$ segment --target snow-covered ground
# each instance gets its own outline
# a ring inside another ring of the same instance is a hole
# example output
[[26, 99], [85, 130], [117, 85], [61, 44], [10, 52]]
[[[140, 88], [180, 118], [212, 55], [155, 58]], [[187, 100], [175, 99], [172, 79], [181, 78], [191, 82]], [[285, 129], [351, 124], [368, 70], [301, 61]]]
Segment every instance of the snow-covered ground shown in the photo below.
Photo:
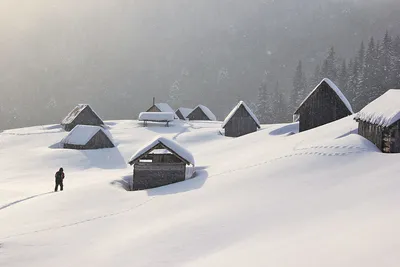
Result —
[[[56, 144], [67, 134], [57, 125], [10, 130], [0, 133], [0, 266], [194, 266], [275, 266], [279, 267], [400, 266], [400, 163], [400, 155], [382, 154], [369, 142], [356, 134], [357, 124], [349, 117], [304, 133], [295, 134], [298, 124], [265, 125], [256, 133], [234, 139], [219, 135], [221, 122], [175, 122], [174, 126], [154, 125], [145, 128], [135, 121], [123, 121], [107, 122], [117, 148], [90, 151], [60, 150]], [[196, 163], [196, 177], [180, 183], [141, 192], [128, 192], [122, 188], [133, 172], [127, 162], [136, 150], [160, 134], [176, 141], [193, 153]], [[62, 166], [66, 173], [64, 192], [53, 193], [54, 173]]]

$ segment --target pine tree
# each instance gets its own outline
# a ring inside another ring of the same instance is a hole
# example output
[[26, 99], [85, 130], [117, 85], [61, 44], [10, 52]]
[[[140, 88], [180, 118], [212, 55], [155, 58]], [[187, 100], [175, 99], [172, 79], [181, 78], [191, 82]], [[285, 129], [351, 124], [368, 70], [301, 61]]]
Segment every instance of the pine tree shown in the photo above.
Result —
[[337, 81], [338, 76], [337, 73], [338, 73], [336, 65], [336, 55], [333, 45], [330, 50], [327, 58], [328, 66], [327, 73], [327, 77], [333, 80], [333, 81]]
[[391, 84], [390, 82], [391, 88], [400, 88], [400, 36], [397, 36], [394, 41], [393, 44], [393, 66], [391, 74]]
[[323, 78], [323, 76], [321, 76], [321, 69], [319, 64], [318, 64], [315, 69], [314, 73], [310, 80], [309, 85], [314, 88], [316, 86], [320, 83]]
[[283, 94], [280, 90], [279, 82], [277, 80], [272, 96], [273, 101], [272, 103], [272, 107], [273, 111], [272, 114], [273, 122], [276, 123], [284, 121], [286, 116], [286, 112]]
[[290, 109], [294, 111], [303, 100], [305, 96], [307, 86], [304, 71], [303, 73], [302, 61], [299, 61], [299, 62], [296, 69], [295, 75], [293, 79], [293, 89], [292, 94], [290, 100]]
[[376, 98], [376, 82], [375, 80], [378, 73], [376, 72], [377, 60], [377, 55], [376, 49], [375, 42], [373, 37], [371, 37], [368, 46], [365, 57], [365, 65], [362, 78], [362, 87], [363, 91], [362, 93], [363, 97], [359, 99], [360, 103], [358, 103], [362, 106], [367, 104]]
[[328, 55], [324, 61], [321, 69], [321, 76], [324, 78], [328, 78], [335, 82], [337, 82], [338, 74], [336, 63], [336, 54], [333, 46], [332, 46], [329, 51]]
[[357, 58], [353, 59], [355, 60], [351, 59], [349, 62], [348, 69], [349, 76], [348, 74], [347, 87], [347, 95], [350, 102], [353, 108], [358, 110], [358, 103], [360, 95], [358, 92], [360, 92], [359, 89], [358, 83], [359, 83], [359, 65]]
[[265, 77], [261, 84], [259, 88], [257, 106], [256, 110], [257, 116], [261, 124], [270, 123], [270, 118], [271, 110], [270, 112], [271, 107], [270, 106], [270, 97], [267, 88], [267, 84], [266, 77]]
[[177, 79], [171, 86], [169, 92], [169, 102], [174, 106], [178, 106], [180, 105], [182, 93], [180, 87], [180, 83]]
[[348, 86], [347, 88], [348, 82], [348, 73], [347, 66], [345, 58], [342, 63], [340, 71], [338, 77], [338, 84], [340, 89], [345, 92], [348, 92]]
[[359, 49], [358, 54], [354, 62], [356, 65], [357, 70], [358, 71], [354, 72], [355, 76], [354, 78], [357, 80], [355, 90], [361, 91], [362, 89], [362, 84], [363, 74], [365, 66], [365, 46], [363, 41], [362, 41]]
[[384, 38], [379, 48], [378, 55], [379, 64], [380, 68], [379, 68], [381, 76], [379, 80], [381, 84], [380, 85], [380, 90], [379, 95], [380, 95], [387, 91], [391, 86], [391, 75], [394, 65], [394, 61], [393, 63], [394, 56], [392, 39], [387, 30], [384, 37]]

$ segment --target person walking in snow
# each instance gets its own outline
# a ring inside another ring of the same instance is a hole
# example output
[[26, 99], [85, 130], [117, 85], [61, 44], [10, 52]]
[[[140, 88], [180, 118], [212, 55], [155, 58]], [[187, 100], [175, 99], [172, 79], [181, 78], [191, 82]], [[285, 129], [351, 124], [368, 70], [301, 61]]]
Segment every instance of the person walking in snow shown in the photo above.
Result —
[[58, 187], [60, 186], [60, 190], [63, 191], [63, 180], [65, 177], [65, 175], [63, 171], [63, 168], [60, 168], [55, 174], [55, 190], [53, 191], [57, 192], [58, 191]]

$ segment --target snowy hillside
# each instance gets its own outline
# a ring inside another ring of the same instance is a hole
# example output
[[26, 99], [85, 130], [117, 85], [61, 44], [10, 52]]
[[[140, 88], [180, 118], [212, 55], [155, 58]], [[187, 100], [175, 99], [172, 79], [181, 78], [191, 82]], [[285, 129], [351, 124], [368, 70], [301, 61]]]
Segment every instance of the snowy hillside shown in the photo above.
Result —
[[[274, 266], [282, 267], [397, 266], [400, 261], [400, 196], [399, 155], [382, 154], [368, 141], [356, 134], [357, 125], [351, 116], [339, 121], [302, 133], [291, 134], [297, 131], [298, 124], [265, 125], [256, 133], [234, 139], [218, 135], [222, 122], [178, 122], [170, 127], [150, 125], [146, 129], [134, 121], [107, 122], [116, 148], [86, 151], [60, 149], [58, 143], [67, 134], [57, 125], [9, 130], [0, 134], [0, 266], [14, 267], [31, 266]], [[126, 163], [136, 150], [160, 134], [176, 141], [193, 153], [196, 163], [196, 177], [180, 183], [145, 191], [127, 192], [123, 187], [132, 175], [132, 169]], [[62, 166], [66, 172], [65, 191], [53, 193], [55, 171]]]

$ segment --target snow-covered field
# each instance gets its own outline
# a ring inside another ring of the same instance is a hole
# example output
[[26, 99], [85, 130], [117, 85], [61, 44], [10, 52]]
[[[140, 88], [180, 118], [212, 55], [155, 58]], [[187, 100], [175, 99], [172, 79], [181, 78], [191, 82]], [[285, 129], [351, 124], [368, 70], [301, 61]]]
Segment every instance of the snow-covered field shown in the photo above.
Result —
[[[218, 134], [222, 122], [175, 123], [172, 127], [151, 125], [146, 129], [134, 121], [121, 121], [107, 122], [117, 148], [90, 151], [60, 150], [56, 144], [67, 134], [57, 125], [10, 130], [0, 133], [0, 266], [179, 266], [272, 266], [277, 267], [400, 266], [400, 155], [382, 154], [369, 142], [356, 134], [357, 126], [351, 116], [339, 121], [299, 134], [290, 134], [297, 131], [297, 124], [264, 125], [259, 132], [235, 139], [224, 137]], [[159, 134], [179, 142], [195, 155], [197, 177], [180, 183], [146, 191], [128, 192], [122, 188], [133, 172], [126, 163], [136, 150]], [[66, 173], [64, 192], [53, 193], [55, 172], [62, 166]]]

